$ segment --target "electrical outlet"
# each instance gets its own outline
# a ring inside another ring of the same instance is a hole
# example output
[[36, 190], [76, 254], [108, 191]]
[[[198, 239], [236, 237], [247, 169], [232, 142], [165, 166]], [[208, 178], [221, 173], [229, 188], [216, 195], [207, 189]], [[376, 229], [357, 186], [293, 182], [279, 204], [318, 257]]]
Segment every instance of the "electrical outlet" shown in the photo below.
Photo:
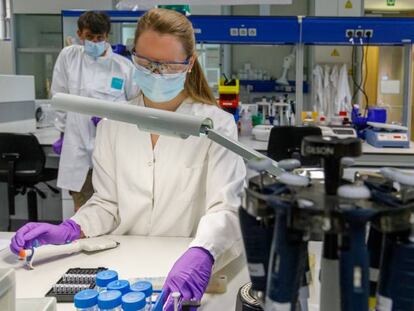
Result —
[[355, 37], [358, 38], [362, 38], [364, 35], [364, 30], [362, 29], [359, 29], [355, 30]]
[[352, 29], [347, 29], [345, 32], [345, 33], [346, 38], [353, 38], [354, 36], [355, 31]]
[[373, 29], [366, 29], [364, 32], [364, 37], [367, 38], [371, 38], [373, 37], [373, 33], [374, 33]]

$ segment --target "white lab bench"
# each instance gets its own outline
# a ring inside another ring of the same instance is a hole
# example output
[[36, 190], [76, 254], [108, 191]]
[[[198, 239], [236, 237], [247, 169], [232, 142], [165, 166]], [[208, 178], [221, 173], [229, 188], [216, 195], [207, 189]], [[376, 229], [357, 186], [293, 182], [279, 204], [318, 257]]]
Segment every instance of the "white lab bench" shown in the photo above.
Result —
[[[360, 157], [356, 159], [356, 165], [364, 167], [380, 167], [387, 166], [391, 164], [396, 167], [409, 168], [414, 168], [414, 142], [410, 142], [410, 148], [377, 148], [372, 146], [365, 142], [362, 145], [362, 149], [363, 153]], [[258, 151], [265, 152], [267, 151], [268, 143], [267, 141], [259, 141], [255, 140], [252, 136], [241, 136], [238, 141], [245, 145]]]
[[[69, 268], [77, 267], [86, 268], [105, 267], [116, 270], [121, 278], [126, 279], [138, 277], [151, 277], [166, 276], [174, 263], [183, 253], [188, 248], [191, 238], [144, 237], [134, 236], [107, 236], [121, 243], [117, 248], [91, 254], [80, 253], [62, 257], [56, 260], [51, 260], [35, 264], [35, 270], [28, 270], [20, 260], [7, 249], [0, 251], [0, 268], [13, 267], [16, 272], [16, 298], [42, 298], [49, 290]], [[200, 311], [212, 311], [221, 310], [234, 311], [238, 289], [249, 280], [248, 272], [244, 257], [240, 257], [218, 272], [228, 276], [227, 292], [223, 294], [205, 294]], [[57, 311], [74, 310], [73, 304], [67, 303], [59, 303]], [[0, 239], [11, 238], [13, 233], [0, 233]]]
[[50, 146], [60, 137], [60, 133], [56, 128], [52, 127], [48, 127], [44, 128], [39, 128], [33, 133], [37, 138], [42, 146]]
[[53, 152], [52, 145], [54, 142], [58, 140], [60, 136], [60, 132], [56, 129], [53, 127], [49, 127], [45, 128], [40, 128], [36, 129], [36, 131], [31, 133], [35, 135], [45, 152], [46, 158], [46, 166], [48, 167], [57, 168], [58, 166], [59, 159], [59, 155]]

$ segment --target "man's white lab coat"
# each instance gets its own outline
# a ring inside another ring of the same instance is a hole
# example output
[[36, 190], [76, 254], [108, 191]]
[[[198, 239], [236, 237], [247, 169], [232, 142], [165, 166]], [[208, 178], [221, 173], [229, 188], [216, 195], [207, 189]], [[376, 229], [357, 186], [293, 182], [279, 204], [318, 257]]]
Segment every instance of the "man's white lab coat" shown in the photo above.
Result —
[[[108, 43], [105, 56], [94, 58], [86, 54], [83, 46], [75, 45], [64, 48], [59, 55], [55, 65], [51, 90], [53, 95], [58, 92], [114, 101], [126, 101], [138, 95], [138, 88], [133, 81], [134, 66], [130, 60], [114, 53]], [[60, 160], [57, 185], [61, 188], [79, 192], [83, 185], [88, 171], [92, 166], [92, 155], [97, 127], [91, 121], [91, 116], [71, 112], [67, 113], [59, 112], [55, 121], [55, 125], [58, 130], [65, 133], [61, 156]]]

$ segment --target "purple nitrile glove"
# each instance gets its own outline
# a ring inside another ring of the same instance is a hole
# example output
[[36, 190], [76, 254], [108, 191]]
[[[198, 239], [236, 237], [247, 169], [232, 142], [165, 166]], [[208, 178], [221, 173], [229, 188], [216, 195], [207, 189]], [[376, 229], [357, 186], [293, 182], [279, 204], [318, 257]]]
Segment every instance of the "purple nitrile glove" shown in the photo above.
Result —
[[54, 225], [46, 223], [29, 223], [20, 228], [12, 239], [11, 241], [10, 248], [13, 253], [18, 254], [21, 249], [25, 247], [25, 249], [46, 244], [65, 244], [80, 238], [81, 230], [80, 226], [75, 221], [68, 219], [58, 225]]
[[90, 118], [92, 119], [91, 120], [94, 125], [97, 126], [98, 124], [102, 119], [102, 118], [94, 116]]
[[169, 297], [172, 292], [180, 292], [181, 294], [180, 300], [201, 300], [202, 297], [206, 289], [212, 272], [212, 268], [214, 263], [214, 259], [210, 252], [200, 247], [194, 247], [188, 249], [176, 262], [167, 277], [163, 289], [166, 301], [163, 310], [168, 311], [174, 311], [174, 305], [172, 297]]
[[60, 138], [52, 144], [52, 148], [55, 153], [59, 155], [61, 154], [63, 143], [64, 135], [65, 134], [61, 133]]

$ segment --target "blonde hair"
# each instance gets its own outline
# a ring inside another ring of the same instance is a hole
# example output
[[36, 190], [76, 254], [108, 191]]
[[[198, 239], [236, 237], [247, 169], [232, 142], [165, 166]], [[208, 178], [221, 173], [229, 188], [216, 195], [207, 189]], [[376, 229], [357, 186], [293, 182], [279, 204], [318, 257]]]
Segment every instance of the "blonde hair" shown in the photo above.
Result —
[[[136, 44], [140, 35], [147, 30], [151, 30], [163, 34], [168, 34], [177, 38], [181, 43], [188, 57], [195, 55], [195, 39], [194, 30], [191, 23], [184, 15], [172, 10], [156, 8], [148, 11], [139, 19], [135, 34], [134, 44]], [[188, 95], [195, 101], [208, 104], [217, 105], [216, 100], [208, 84], [200, 64], [196, 57], [191, 71], [187, 75], [184, 88]]]

